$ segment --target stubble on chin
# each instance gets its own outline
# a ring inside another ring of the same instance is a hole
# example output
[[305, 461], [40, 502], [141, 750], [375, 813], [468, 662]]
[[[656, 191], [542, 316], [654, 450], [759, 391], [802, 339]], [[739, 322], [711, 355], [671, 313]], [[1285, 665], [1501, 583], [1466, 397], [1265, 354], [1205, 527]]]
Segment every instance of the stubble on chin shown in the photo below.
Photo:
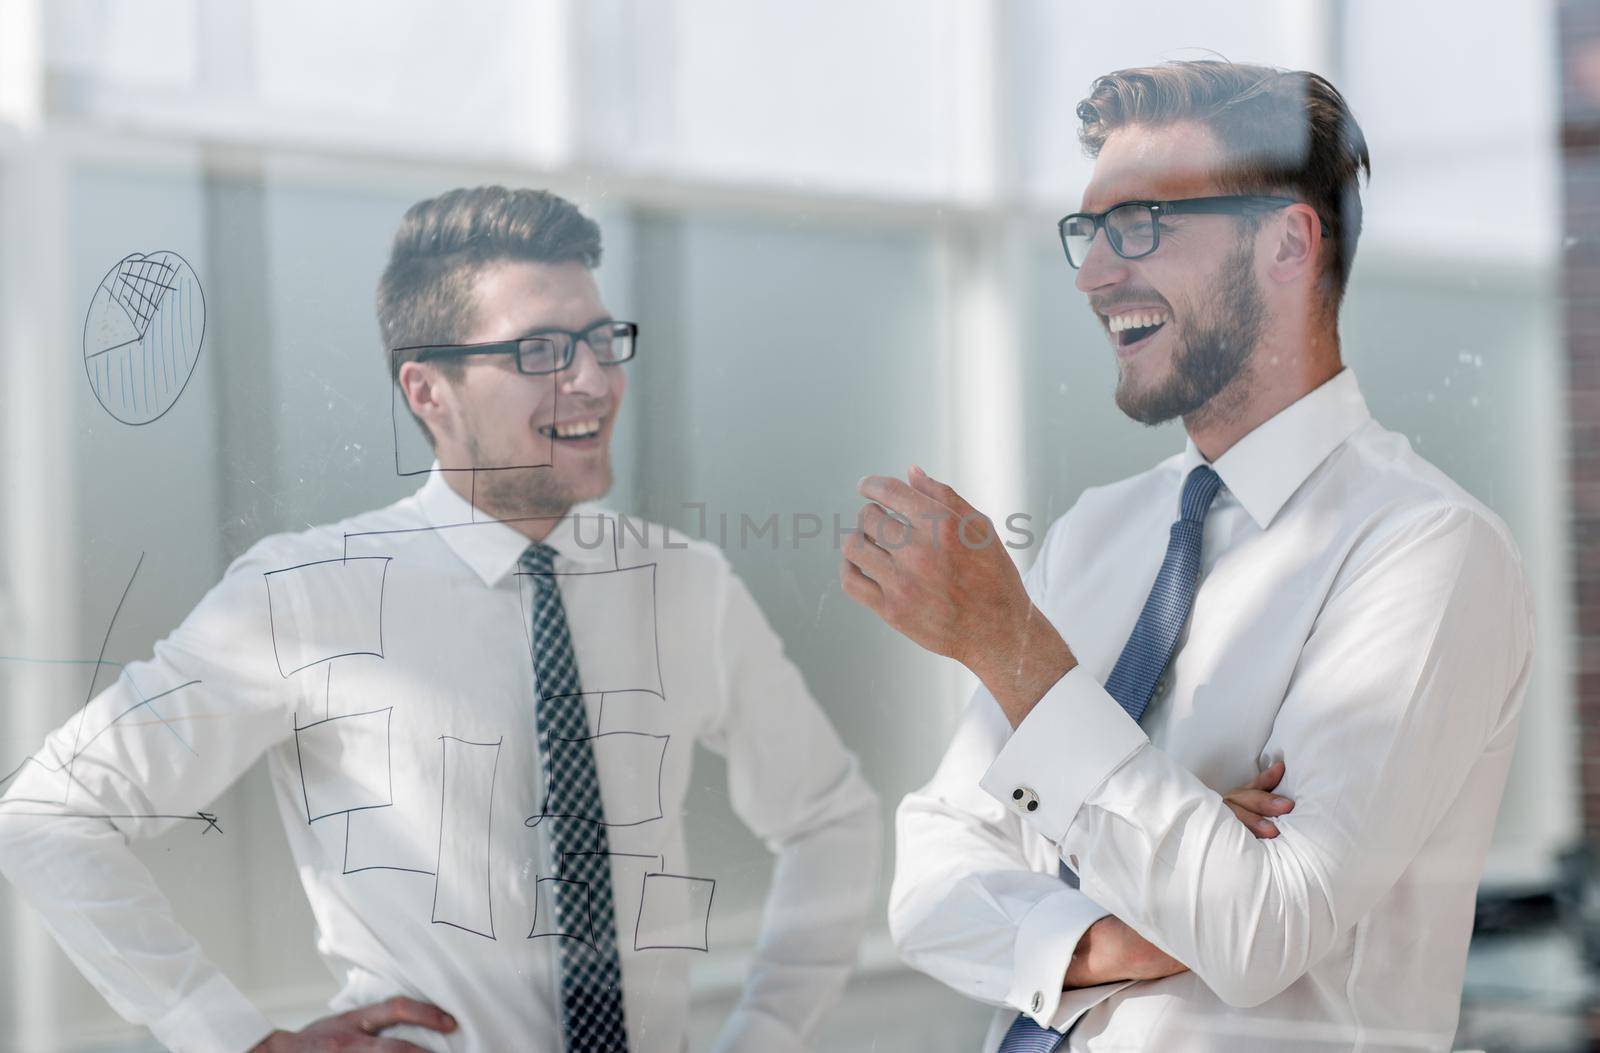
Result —
[[1118, 380], [1114, 397], [1118, 408], [1127, 416], [1138, 423], [1153, 427], [1167, 422], [1192, 410], [1186, 395], [1187, 382], [1182, 357], [1187, 349], [1179, 333], [1164, 333], [1175, 347], [1161, 363], [1146, 361], [1139, 363], [1144, 373], [1157, 375], [1144, 377], [1142, 384], [1136, 378], [1140, 371], [1131, 363], [1119, 363]]
[[1117, 381], [1114, 393], [1114, 399], [1117, 406], [1127, 417], [1139, 423], [1148, 425], [1153, 423], [1149, 418], [1148, 400], [1146, 392], [1135, 389], [1131, 374], [1131, 368], [1127, 365], [1119, 363]]
[[1139, 390], [1132, 390], [1129, 366], [1120, 365], [1115, 399], [1119, 409], [1134, 420], [1152, 427], [1180, 417], [1192, 428], [1231, 419], [1247, 399], [1252, 385], [1255, 350], [1259, 344], [1264, 322], [1263, 299], [1250, 274], [1250, 251], [1244, 244], [1229, 258], [1209, 296], [1214, 305], [1209, 315], [1202, 317], [1192, 305], [1184, 315], [1183, 329], [1178, 329], [1178, 311], [1163, 333], [1170, 348], [1163, 375]]
[[1190, 428], [1228, 419], [1247, 398], [1251, 382], [1253, 355], [1248, 348], [1236, 357], [1232, 354], [1202, 359], [1193, 346], [1179, 339], [1162, 376], [1139, 389], [1132, 387], [1127, 366], [1120, 369], [1115, 398], [1118, 409], [1136, 422], [1153, 427], [1181, 418]]
[[588, 473], [576, 480], [567, 478], [553, 465], [533, 466], [476, 472], [474, 492], [474, 506], [495, 519], [508, 520], [565, 515], [575, 504], [600, 498], [609, 490], [613, 480], [608, 457], [598, 473]]

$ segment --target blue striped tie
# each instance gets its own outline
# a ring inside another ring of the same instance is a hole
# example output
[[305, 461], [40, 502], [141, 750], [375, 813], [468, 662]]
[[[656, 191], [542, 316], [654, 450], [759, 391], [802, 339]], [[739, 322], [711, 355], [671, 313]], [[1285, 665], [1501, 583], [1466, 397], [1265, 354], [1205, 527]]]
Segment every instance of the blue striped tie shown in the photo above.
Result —
[[[1203, 464], [1194, 468], [1186, 479], [1180, 503], [1180, 518], [1172, 524], [1165, 558], [1135, 626], [1104, 688], [1135, 721], [1141, 718], [1149, 702], [1155, 686], [1168, 664], [1177, 640], [1192, 607], [1198, 581], [1204, 519], [1223, 482], [1210, 466]], [[1019, 1014], [1000, 1044], [997, 1053], [1051, 1053], [1065, 1040], [1064, 1033], [1041, 1027], [1025, 1014]], [[1077, 888], [1076, 875], [1063, 864], [1060, 869], [1064, 882]]]
[[532, 638], [538, 701], [536, 713], [542, 765], [549, 781], [550, 839], [553, 857], [562, 861], [562, 880], [553, 884], [553, 904], [560, 932], [567, 934], [559, 941], [563, 1020], [566, 1053], [615, 1053], [628, 1049], [607, 837], [599, 782], [576, 660], [561, 596], [553, 570], [555, 549], [537, 542], [526, 550], [519, 563], [533, 583]]

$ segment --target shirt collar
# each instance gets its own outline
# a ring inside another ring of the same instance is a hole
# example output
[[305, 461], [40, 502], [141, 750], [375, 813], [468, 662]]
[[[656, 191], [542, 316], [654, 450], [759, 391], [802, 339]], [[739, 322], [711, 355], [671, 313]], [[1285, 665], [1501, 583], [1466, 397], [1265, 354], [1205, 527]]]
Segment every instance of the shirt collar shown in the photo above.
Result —
[[[1352, 371], [1347, 365], [1340, 372], [1243, 436], [1211, 465], [1260, 529], [1265, 530], [1282, 507], [1327, 456], [1372, 417]], [[1180, 460], [1183, 480], [1195, 466], [1206, 462], [1190, 437]]]
[[[457, 556], [472, 569], [487, 586], [493, 587], [516, 569], [521, 556], [532, 542], [527, 536], [506, 523], [494, 519], [472, 505], [451, 487], [436, 461], [425, 482], [415, 496], [425, 521]], [[568, 514], [560, 518], [543, 541], [555, 549], [559, 558], [581, 566], [611, 565], [613, 515], [596, 505], [586, 503], [575, 506]]]

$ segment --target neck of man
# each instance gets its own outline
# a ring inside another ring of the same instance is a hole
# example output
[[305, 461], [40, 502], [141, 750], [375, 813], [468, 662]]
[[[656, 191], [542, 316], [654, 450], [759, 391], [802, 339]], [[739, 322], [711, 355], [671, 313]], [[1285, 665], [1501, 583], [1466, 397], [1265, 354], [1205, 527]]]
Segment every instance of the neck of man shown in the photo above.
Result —
[[[498, 487], [485, 484], [485, 480], [507, 473], [493, 471], [447, 470], [443, 474], [447, 485], [478, 512], [502, 523], [527, 537], [532, 542], [543, 541], [572, 509], [570, 505], [558, 507], [517, 507], [514, 502], [501, 499], [497, 496]], [[441, 456], [441, 465], [447, 465]]]
[[1184, 417], [1185, 430], [1208, 462], [1213, 462], [1247, 434], [1336, 375], [1343, 368], [1336, 320], [1309, 322], [1302, 325], [1269, 327], [1243, 367], [1230, 383], [1200, 409]]

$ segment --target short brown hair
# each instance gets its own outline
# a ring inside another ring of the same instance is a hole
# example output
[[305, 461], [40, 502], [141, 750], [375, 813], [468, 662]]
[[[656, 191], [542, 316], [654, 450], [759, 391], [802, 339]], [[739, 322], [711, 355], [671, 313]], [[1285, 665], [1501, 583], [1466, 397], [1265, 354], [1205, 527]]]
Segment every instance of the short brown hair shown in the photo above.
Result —
[[[455, 189], [409, 207], [393, 239], [389, 260], [377, 287], [377, 318], [392, 381], [397, 383], [400, 366], [415, 356], [391, 354], [394, 348], [463, 342], [475, 319], [474, 281], [485, 265], [502, 261], [550, 263], [578, 262], [591, 269], [599, 265], [602, 250], [599, 226], [567, 200], [546, 190], [512, 189], [497, 185]], [[448, 373], [459, 369], [459, 364], [447, 359], [439, 364]], [[431, 444], [432, 434], [422, 424]]]
[[1363, 220], [1357, 177], [1363, 170], [1370, 181], [1370, 158], [1364, 136], [1341, 93], [1316, 73], [1208, 59], [1168, 62], [1155, 66], [1121, 70], [1096, 78], [1089, 96], [1079, 103], [1080, 140], [1091, 158], [1097, 156], [1112, 132], [1129, 125], [1160, 126], [1190, 119], [1205, 124], [1220, 141], [1228, 159], [1216, 180], [1224, 193], [1278, 193], [1302, 199], [1318, 213], [1326, 229], [1320, 272], [1328, 306], [1336, 313], [1348, 281]]

